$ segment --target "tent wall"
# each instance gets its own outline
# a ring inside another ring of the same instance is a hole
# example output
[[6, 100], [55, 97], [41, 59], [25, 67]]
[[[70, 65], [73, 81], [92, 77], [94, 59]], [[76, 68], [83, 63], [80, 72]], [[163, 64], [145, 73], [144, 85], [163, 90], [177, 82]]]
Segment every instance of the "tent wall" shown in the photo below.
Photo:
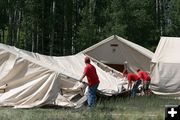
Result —
[[161, 37], [160, 41], [158, 45], [154, 55], [152, 59], [151, 70], [151, 77], [152, 79], [151, 84], [151, 88], [154, 92], [155, 93], [161, 95], [171, 95], [180, 97], [180, 58], [178, 53], [180, 48], [179, 46], [180, 44], [180, 38], [170, 37]]
[[[59, 90], [58, 87], [58, 82], [56, 79], [58, 75], [57, 73], [48, 69], [42, 67], [29, 61], [22, 58], [19, 58], [15, 59], [11, 59], [11, 61], [5, 61], [0, 65], [5, 67], [1, 67], [0, 71], [0, 86], [4, 85], [2, 84], [7, 84], [6, 92], [0, 95], [0, 106], [15, 106], [26, 107], [30, 108], [31, 107], [40, 106], [49, 102], [55, 99]], [[14, 55], [6, 52], [7, 56], [3, 56], [7, 59], [14, 57]], [[13, 63], [14, 64], [9, 64], [9, 62]], [[10, 69], [6, 68], [10, 67]]]

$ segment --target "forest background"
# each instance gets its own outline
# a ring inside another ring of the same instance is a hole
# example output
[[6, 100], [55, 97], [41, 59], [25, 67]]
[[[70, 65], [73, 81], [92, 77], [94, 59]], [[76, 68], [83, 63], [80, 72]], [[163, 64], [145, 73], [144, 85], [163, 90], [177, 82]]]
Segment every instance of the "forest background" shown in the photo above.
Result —
[[0, 43], [2, 43], [10, 45], [33, 52], [42, 53], [40, 54], [57, 56], [70, 55], [77, 53], [98, 42], [112, 35], [117, 35], [140, 45], [154, 52], [161, 36], [171, 36], [176, 37], [180, 36], [180, 0], [0, 0]]

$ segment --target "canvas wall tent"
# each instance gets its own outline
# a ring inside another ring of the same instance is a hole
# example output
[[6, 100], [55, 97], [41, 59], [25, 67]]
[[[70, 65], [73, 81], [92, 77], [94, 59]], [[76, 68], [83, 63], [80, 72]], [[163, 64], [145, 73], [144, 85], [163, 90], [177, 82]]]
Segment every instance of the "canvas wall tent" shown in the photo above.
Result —
[[131, 71], [135, 72], [135, 70], [137, 67], [143, 69], [141, 70], [149, 71], [150, 69], [150, 64], [153, 54], [152, 52], [145, 48], [127, 40], [121, 37], [114, 35], [96, 44], [91, 47], [87, 48], [86, 50], [82, 51], [83, 53], [88, 55], [100, 62], [112, 67], [121, 72], [123, 71], [125, 62], [127, 62], [127, 66]]
[[180, 42], [180, 38], [174, 37], [161, 37], [161, 38], [152, 59], [151, 72], [152, 81], [151, 82], [151, 88], [154, 92], [155, 93], [161, 95], [168, 95], [180, 97], [180, 58], [179, 54], [180, 46], [179, 48]]
[[[82, 85], [77, 81], [81, 76], [83, 72], [84, 65], [84, 59], [85, 55], [81, 53], [72, 56], [54, 57], [42, 55], [35, 53], [29, 52], [13, 47], [2, 44], [0, 44], [0, 87], [8, 84], [7, 88], [6, 88], [5, 92], [0, 93], [0, 106], [13, 106], [17, 108], [28, 108], [46, 105], [55, 105], [73, 107], [81, 106], [86, 99], [86, 97], [81, 93], [85, 92], [80, 89]], [[98, 88], [101, 93], [105, 95], [113, 95], [121, 93], [127, 85], [126, 81], [119, 77], [115, 77], [109, 72], [104, 71], [96, 65], [93, 61], [92, 64], [96, 66], [101, 83]], [[68, 88], [74, 91], [73, 92], [69, 92], [61, 88]]]

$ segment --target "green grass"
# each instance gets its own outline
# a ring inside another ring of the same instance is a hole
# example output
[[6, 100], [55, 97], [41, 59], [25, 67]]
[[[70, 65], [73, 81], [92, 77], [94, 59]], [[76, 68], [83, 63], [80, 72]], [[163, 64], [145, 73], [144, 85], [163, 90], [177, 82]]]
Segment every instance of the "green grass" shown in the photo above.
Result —
[[176, 100], [168, 98], [163, 98], [158, 96], [152, 95], [150, 96], [144, 96], [133, 98], [135, 99], [129, 98], [119, 98], [121, 97], [115, 98], [100, 98], [97, 103], [97, 105], [95, 108], [89, 109], [85, 106], [81, 108], [77, 109], [63, 108], [51, 108], [53, 107], [47, 108], [43, 108], [21, 109], [15, 109], [8, 107], [0, 107], [0, 120], [110, 120], [114, 119], [121, 120], [164, 120], [165, 114], [165, 105], [178, 105], [180, 104], [180, 100]]

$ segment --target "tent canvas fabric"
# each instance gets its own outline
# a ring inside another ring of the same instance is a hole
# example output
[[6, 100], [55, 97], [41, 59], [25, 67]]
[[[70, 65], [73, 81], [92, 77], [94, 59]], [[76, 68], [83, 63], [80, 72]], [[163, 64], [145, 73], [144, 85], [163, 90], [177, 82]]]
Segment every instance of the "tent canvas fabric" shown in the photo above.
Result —
[[152, 80], [151, 83], [151, 88], [155, 94], [161, 95], [165, 95], [172, 96], [180, 97], [180, 57], [178, 53], [180, 48], [179, 46], [180, 44], [180, 38], [176, 37], [161, 37], [161, 38], [155, 52], [153, 58], [152, 56], [151, 73]]
[[[122, 75], [118, 72], [102, 63], [101, 60], [110, 62], [114, 62], [119, 60], [123, 64], [124, 61], [128, 61], [128, 64], [130, 67], [136, 64], [143, 68], [148, 70], [148, 65], [143, 63], [147, 62], [151, 57], [151, 53], [144, 48], [117, 36], [112, 36], [99, 43], [79, 53], [74, 55], [57, 57], [53, 56], [48, 56], [19, 49], [18, 48], [2, 44], [0, 44], [0, 87], [7, 84], [6, 91], [1, 93], [0, 94], [0, 106], [12, 106], [16, 108], [27, 108], [38, 107], [46, 105], [55, 105], [67, 107], [78, 107], [82, 105], [86, 100], [85, 92], [87, 88], [84, 84], [78, 82], [83, 72], [85, 66], [84, 61], [84, 56], [90, 56], [92, 60], [91, 63], [96, 67], [98, 76], [100, 80], [100, 84], [98, 88], [99, 93], [109, 96], [116, 95], [122, 93], [127, 87], [127, 80], [124, 79]], [[119, 52], [123, 59], [122, 61], [117, 53], [112, 56], [109, 52], [112, 52], [112, 48], [105, 48], [111, 44], [119, 44], [117, 52]], [[107, 59], [108, 53], [111, 57], [111, 59]], [[132, 57], [123, 57], [127, 55]], [[86, 78], [83, 80], [87, 81]], [[107, 54], [101, 53], [104, 52]], [[102, 51], [99, 49], [103, 49]]]
[[[46, 104], [50, 104], [62, 106], [74, 107], [78, 106], [83, 103], [80, 102], [84, 96], [80, 96], [78, 92], [69, 93], [61, 94], [61, 88], [72, 88], [79, 85], [77, 81], [81, 77], [85, 65], [84, 60], [85, 55], [81, 53], [72, 56], [54, 57], [47, 56], [18, 49], [17, 48], [1, 44], [0, 45], [0, 60], [1, 58], [0, 67], [0, 86], [3, 86], [4, 84], [8, 84], [7, 88], [5, 93], [1, 93], [0, 98], [0, 106], [13, 106], [17, 108], [28, 108], [46, 105]], [[109, 72], [104, 71], [100, 68], [92, 61], [92, 64], [96, 67], [98, 75], [100, 79], [101, 83], [98, 88], [99, 91], [101, 91], [101, 94], [110, 95], [121, 93], [124, 87], [126, 87], [126, 81], [119, 77], [115, 77]], [[78, 94], [80, 97], [77, 98]]]

